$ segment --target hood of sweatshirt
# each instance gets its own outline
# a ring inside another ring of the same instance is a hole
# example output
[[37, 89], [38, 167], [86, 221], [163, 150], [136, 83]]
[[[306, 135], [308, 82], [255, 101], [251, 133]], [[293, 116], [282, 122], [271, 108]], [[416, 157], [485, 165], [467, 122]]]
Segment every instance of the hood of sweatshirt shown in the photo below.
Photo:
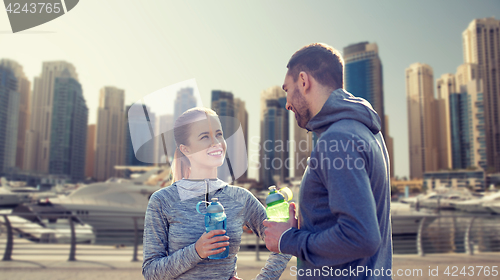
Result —
[[176, 181], [175, 184], [177, 188], [181, 201], [183, 201], [195, 197], [206, 194], [207, 188], [207, 183], [208, 185], [209, 193], [221, 188], [227, 185], [227, 183], [219, 179], [192, 180], [188, 179], [181, 179], [183, 180]]
[[381, 121], [379, 116], [372, 107], [369, 102], [362, 98], [353, 96], [352, 94], [341, 88], [333, 91], [318, 114], [313, 117], [306, 125], [306, 129], [320, 134], [326, 130], [333, 123], [343, 119], [350, 119], [358, 121], [362, 123], [367, 127], [368, 127], [373, 134], [377, 134], [381, 129]]

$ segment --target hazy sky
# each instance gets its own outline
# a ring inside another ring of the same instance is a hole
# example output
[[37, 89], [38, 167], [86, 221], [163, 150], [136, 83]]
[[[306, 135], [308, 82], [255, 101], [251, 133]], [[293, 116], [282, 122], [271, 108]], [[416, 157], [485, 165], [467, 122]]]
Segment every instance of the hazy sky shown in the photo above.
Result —
[[433, 67], [435, 79], [447, 72], [455, 73], [457, 66], [463, 63], [461, 33], [473, 19], [495, 16], [500, 19], [500, 1], [352, 1], [169, 1], [83, 0], [67, 14], [43, 25], [12, 35], [6, 12], [0, 12], [0, 58], [14, 59], [21, 64], [30, 80], [40, 74], [43, 61], [66, 60], [76, 67], [89, 109], [89, 123], [95, 123], [99, 89], [105, 86], [115, 86], [125, 90], [127, 105], [146, 95], [164, 87], [190, 79], [196, 80], [204, 105], [209, 107], [211, 89], [229, 90], [246, 102], [249, 113], [249, 136], [259, 136], [259, 97], [262, 90], [282, 84], [290, 56], [302, 46], [314, 42], [324, 42], [342, 51], [349, 44], [365, 41], [378, 43], [384, 74], [385, 113], [389, 116], [389, 134], [395, 138], [395, 173], [399, 176], [409, 175], [407, 115], [404, 69], [414, 62], [426, 63]]

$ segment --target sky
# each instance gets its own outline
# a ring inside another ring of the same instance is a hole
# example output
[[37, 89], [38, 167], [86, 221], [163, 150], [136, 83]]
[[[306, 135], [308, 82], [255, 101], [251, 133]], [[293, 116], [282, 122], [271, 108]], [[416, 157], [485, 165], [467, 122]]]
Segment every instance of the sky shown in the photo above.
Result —
[[[407, 112], [404, 70], [412, 63], [419, 62], [428, 64], [433, 68], [435, 80], [445, 73], [455, 73], [458, 66], [463, 63], [462, 33], [473, 19], [491, 17], [500, 18], [500, 2], [491, 0], [471, 1], [455, 0], [443, 1], [313, 1], [186, 1], [84, 0], [65, 15], [39, 26], [13, 34], [6, 13], [0, 11], [0, 57], [14, 60], [22, 65], [28, 78], [32, 81], [34, 77], [40, 75], [43, 61], [65, 60], [75, 65], [89, 111], [89, 125], [96, 122], [99, 91], [103, 86], [114, 86], [125, 90], [127, 106], [150, 93], [186, 80], [195, 79], [204, 106], [210, 107], [211, 90], [230, 91], [245, 102], [249, 113], [249, 139], [259, 135], [260, 93], [271, 86], [282, 85], [286, 72], [286, 64], [293, 53], [304, 45], [315, 42], [323, 42], [341, 51], [350, 44], [366, 41], [377, 44], [383, 67], [384, 99], [385, 111], [389, 118], [389, 133], [394, 139], [394, 157], [395, 174], [400, 177], [409, 175]], [[251, 170], [250, 177], [257, 173]], [[256, 148], [251, 146], [250, 153]]]

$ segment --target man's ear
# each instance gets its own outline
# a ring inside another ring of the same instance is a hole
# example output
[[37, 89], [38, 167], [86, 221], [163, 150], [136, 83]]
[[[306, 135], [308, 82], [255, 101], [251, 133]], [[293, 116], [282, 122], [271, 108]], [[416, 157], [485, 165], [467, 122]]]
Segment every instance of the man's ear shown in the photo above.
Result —
[[307, 94], [309, 91], [311, 87], [311, 76], [307, 73], [303, 71], [302, 70], [299, 74], [298, 79], [298, 84], [299, 88], [302, 94]]

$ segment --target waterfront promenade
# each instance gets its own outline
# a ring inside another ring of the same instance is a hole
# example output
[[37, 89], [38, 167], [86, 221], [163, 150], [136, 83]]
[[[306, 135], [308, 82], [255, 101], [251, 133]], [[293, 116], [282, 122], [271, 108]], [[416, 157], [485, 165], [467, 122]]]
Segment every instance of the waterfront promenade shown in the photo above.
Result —
[[[107, 256], [104, 251], [100, 256], [93, 255], [85, 256], [77, 256], [78, 261], [68, 262], [64, 256], [31, 255], [27, 252], [21, 256], [13, 257], [14, 261], [0, 261], [0, 280], [14, 279], [19, 280], [61, 280], [65, 279], [80, 280], [96, 280], [100, 279], [113, 280], [138, 280], [143, 279], [141, 272], [141, 261], [135, 262], [130, 261], [130, 252], [128, 248], [113, 249], [108, 250], [121, 250], [127, 254]], [[500, 262], [500, 253], [479, 253], [471, 256], [464, 254], [431, 254], [423, 257], [415, 255], [394, 255], [394, 261], [393, 274], [402, 274], [402, 276], [393, 275], [395, 279], [499, 279], [500, 275], [495, 277], [491, 275], [492, 266], [497, 266], [496, 270], [499, 270]], [[260, 253], [261, 261], [256, 261], [255, 252], [246, 251], [238, 253], [238, 275], [244, 279], [253, 279], [263, 265], [269, 253], [265, 252]], [[484, 271], [477, 275], [479, 268], [475, 269], [474, 276], [464, 276], [459, 273], [464, 266], [468, 275], [472, 272], [467, 269], [471, 266], [478, 266], [489, 267], [490, 276], [485, 276]], [[280, 279], [294, 279], [296, 261], [294, 257], [289, 263], [287, 269]], [[446, 267], [450, 267], [450, 276], [445, 275]], [[457, 266], [456, 276], [452, 276], [454, 270], [453, 266]], [[435, 276], [429, 276], [429, 266], [432, 271]], [[418, 274], [405, 276], [405, 274]]]

